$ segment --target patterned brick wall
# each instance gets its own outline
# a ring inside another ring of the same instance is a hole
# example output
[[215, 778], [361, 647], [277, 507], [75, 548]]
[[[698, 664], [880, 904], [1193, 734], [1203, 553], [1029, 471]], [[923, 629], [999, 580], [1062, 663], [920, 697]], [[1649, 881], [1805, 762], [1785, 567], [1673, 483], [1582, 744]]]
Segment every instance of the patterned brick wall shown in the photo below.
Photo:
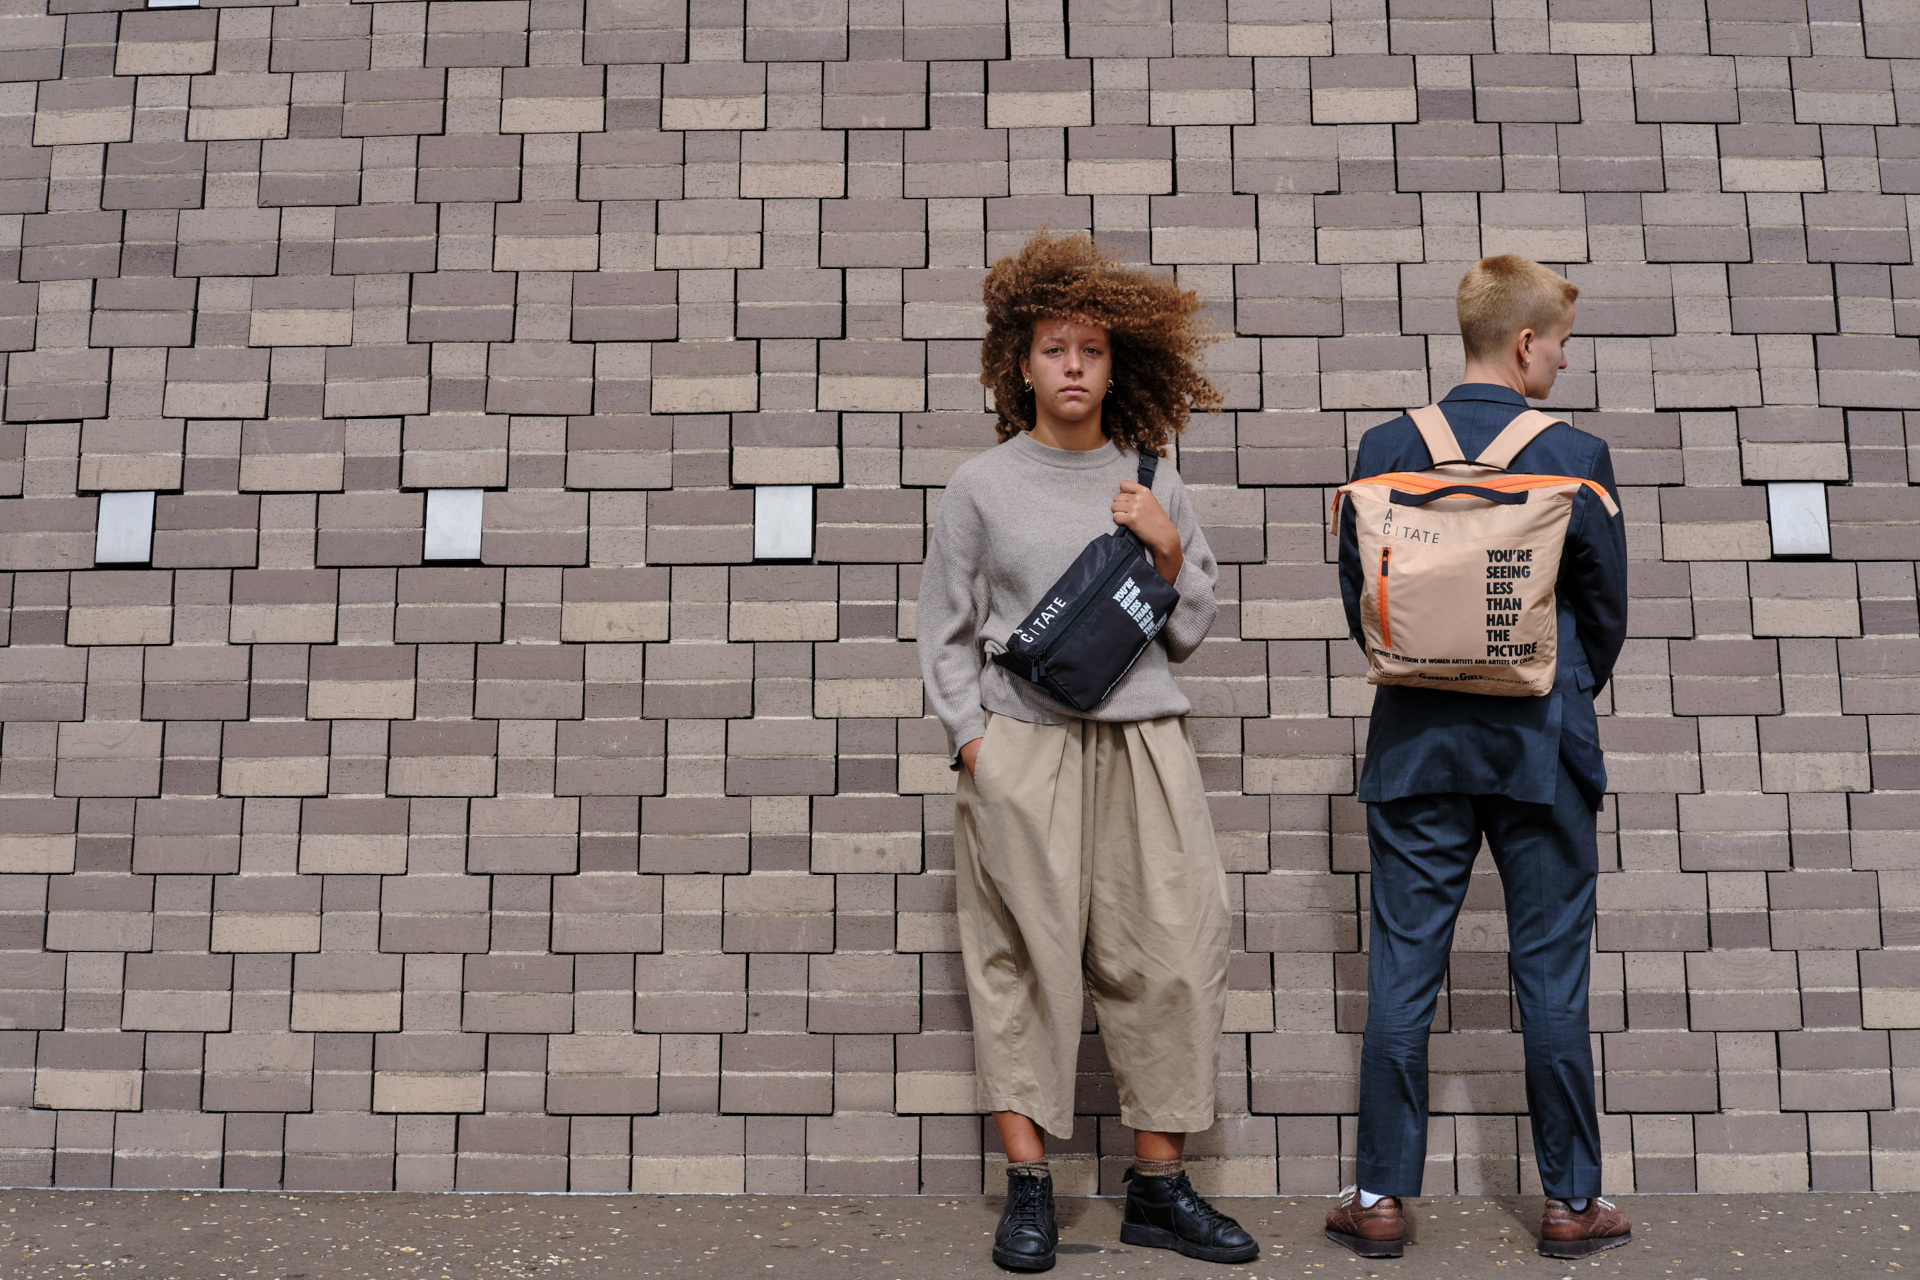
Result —
[[[0, 580], [10, 628], [0, 683], [0, 1181], [37, 1185], [972, 1192], [986, 1175], [951, 912], [951, 788], [911, 647], [918, 558], [945, 476], [992, 437], [975, 376], [982, 267], [1043, 224], [1097, 230], [1113, 253], [1173, 270], [1212, 301], [1228, 412], [1194, 423], [1178, 458], [1224, 564], [1220, 626], [1185, 673], [1238, 913], [1218, 1129], [1197, 1146], [1211, 1188], [1331, 1192], [1351, 1150], [1363, 978], [1365, 850], [1352, 782], [1369, 699], [1341, 620], [1320, 514], [1360, 430], [1447, 387], [1463, 362], [1449, 299], [1465, 263], [1507, 249], [1561, 265], [1586, 292], [1558, 407], [1614, 444], [1635, 555], [1633, 637], [1602, 710], [1616, 788], [1605, 810], [1595, 1009], [1612, 1189], [1920, 1188], [1920, 636], [1916, 636], [1920, 415], [1920, 10], [1908, 0], [1189, 0], [561, 0], [389, 0], [146, 11], [109, 0], [21, 0], [0, 17], [0, 345], [8, 349], [0, 460]], [[1533, 1185], [1498, 895], [1491, 874], [1475, 881], [1438, 1023], [1430, 1193]], [[1062, 1179], [1113, 1190], [1126, 1146], [1097, 1038], [1087, 1038], [1083, 1112]], [[816, 486], [812, 560], [754, 563], [754, 485]], [[1832, 557], [1773, 559], [1767, 482], [1824, 482]], [[425, 490], [486, 489], [477, 561], [424, 561]], [[95, 564], [101, 493], [156, 493], [149, 562]]]

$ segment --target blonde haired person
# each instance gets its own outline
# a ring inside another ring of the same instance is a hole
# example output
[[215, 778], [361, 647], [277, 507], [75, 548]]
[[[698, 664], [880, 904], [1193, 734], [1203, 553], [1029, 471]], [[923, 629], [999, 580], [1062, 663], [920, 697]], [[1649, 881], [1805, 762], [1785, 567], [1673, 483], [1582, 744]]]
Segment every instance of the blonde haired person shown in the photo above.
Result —
[[[1456, 922], [1482, 840], [1489, 844], [1505, 890], [1512, 981], [1521, 1012], [1532, 1141], [1547, 1198], [1539, 1247], [1549, 1256], [1575, 1259], [1629, 1242], [1628, 1217], [1600, 1197], [1601, 1162], [1588, 1023], [1589, 946], [1594, 920], [1597, 850], [1595, 817], [1607, 785], [1594, 704], [1624, 644], [1627, 608], [1625, 523], [1584, 487], [1574, 501], [1556, 584], [1558, 647], [1554, 686], [1546, 697], [1506, 696], [1391, 685], [1377, 686], [1358, 798], [1367, 805], [1372, 877], [1367, 1021], [1362, 1052], [1357, 1184], [1327, 1218], [1327, 1235], [1366, 1257], [1400, 1257], [1406, 1237], [1400, 1199], [1420, 1193], [1428, 1123], [1427, 1040]], [[1473, 460], [1529, 403], [1552, 393], [1575, 321], [1576, 286], [1539, 264], [1513, 254], [1479, 261], [1458, 286], [1458, 314], [1467, 357], [1464, 381], [1439, 403], [1463, 455]], [[1603, 440], [1558, 421], [1516, 453], [1509, 471], [1584, 478], [1615, 494], [1614, 472]], [[1366, 432], [1358, 446], [1353, 478], [1419, 471], [1454, 459], [1432, 457], [1419, 430], [1405, 414]], [[1365, 647], [1360, 610], [1363, 582], [1353, 504], [1346, 504], [1340, 531], [1340, 576], [1351, 635]]]
[[[1137, 481], [1140, 450], [1163, 450], [1194, 408], [1219, 403], [1195, 361], [1204, 340], [1197, 298], [1165, 278], [1125, 269], [1102, 257], [1085, 237], [1042, 234], [988, 273], [981, 381], [993, 390], [1001, 444], [964, 463], [949, 480], [928, 545], [916, 620], [928, 701], [948, 732], [956, 769], [955, 852], [958, 921], [973, 1024], [979, 1106], [993, 1115], [1008, 1157], [1008, 1197], [992, 1254], [1003, 1267], [1034, 1272], [1052, 1267], [1058, 1238], [1043, 1133], [1071, 1137], [1084, 990], [1090, 990], [1119, 1093], [1122, 1122], [1137, 1131], [1121, 1240], [1215, 1261], [1244, 1262], [1259, 1252], [1253, 1239], [1194, 1192], [1181, 1163], [1187, 1133], [1211, 1128], [1225, 998], [1229, 912], [1203, 782], [1184, 718], [1190, 707], [1169, 669], [1198, 648], [1216, 615], [1216, 564], [1175, 468], [1159, 465], [1148, 488]], [[1120, 524], [1132, 530], [1180, 598], [1166, 624], [1108, 696], [1088, 712], [1066, 706], [989, 660], [1089, 541]]]

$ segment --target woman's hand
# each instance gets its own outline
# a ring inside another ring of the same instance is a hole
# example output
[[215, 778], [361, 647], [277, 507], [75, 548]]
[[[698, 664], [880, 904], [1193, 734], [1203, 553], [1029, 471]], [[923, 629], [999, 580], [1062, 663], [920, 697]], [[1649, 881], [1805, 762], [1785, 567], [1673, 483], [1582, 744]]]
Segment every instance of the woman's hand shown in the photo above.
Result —
[[975, 762], [984, 741], [983, 737], [971, 740], [960, 748], [959, 755], [961, 762], [971, 778], [974, 772]]
[[1124, 481], [1112, 504], [1113, 518], [1116, 523], [1130, 528], [1152, 554], [1156, 568], [1169, 583], [1175, 580], [1183, 563], [1183, 549], [1178, 531], [1164, 512], [1151, 490], [1135, 481]]

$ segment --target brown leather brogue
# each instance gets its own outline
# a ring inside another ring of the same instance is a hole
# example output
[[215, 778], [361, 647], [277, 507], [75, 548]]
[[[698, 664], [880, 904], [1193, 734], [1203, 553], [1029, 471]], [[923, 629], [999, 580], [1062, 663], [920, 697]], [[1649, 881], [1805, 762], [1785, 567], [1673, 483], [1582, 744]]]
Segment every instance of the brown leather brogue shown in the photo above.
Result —
[[1383, 1197], [1370, 1208], [1361, 1208], [1357, 1189], [1350, 1188], [1343, 1193], [1340, 1202], [1327, 1213], [1325, 1233], [1328, 1239], [1348, 1248], [1360, 1256], [1370, 1258], [1397, 1258], [1403, 1255], [1405, 1243], [1405, 1223], [1398, 1198]]
[[1545, 1256], [1558, 1259], [1578, 1259], [1627, 1244], [1632, 1239], [1630, 1221], [1627, 1215], [1604, 1198], [1592, 1197], [1583, 1212], [1576, 1212], [1563, 1200], [1549, 1198], [1546, 1202], [1541, 1226], [1539, 1252]]

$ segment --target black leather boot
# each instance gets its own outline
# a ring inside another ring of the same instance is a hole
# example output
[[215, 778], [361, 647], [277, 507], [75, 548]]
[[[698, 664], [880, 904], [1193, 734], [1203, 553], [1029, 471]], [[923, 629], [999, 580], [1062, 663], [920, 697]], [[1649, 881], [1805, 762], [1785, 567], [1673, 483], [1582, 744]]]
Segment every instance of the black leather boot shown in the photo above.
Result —
[[1157, 1177], [1138, 1175], [1131, 1167], [1122, 1179], [1130, 1186], [1120, 1236], [1121, 1242], [1145, 1247], [1170, 1249], [1189, 1257], [1212, 1262], [1233, 1263], [1249, 1261], [1259, 1254], [1259, 1245], [1235, 1220], [1217, 1211], [1193, 1189], [1186, 1173]]
[[992, 1255], [995, 1263], [1010, 1270], [1035, 1272], [1049, 1270], [1054, 1266], [1058, 1238], [1051, 1178], [1009, 1171], [1007, 1196], [1002, 1218], [996, 1231]]

